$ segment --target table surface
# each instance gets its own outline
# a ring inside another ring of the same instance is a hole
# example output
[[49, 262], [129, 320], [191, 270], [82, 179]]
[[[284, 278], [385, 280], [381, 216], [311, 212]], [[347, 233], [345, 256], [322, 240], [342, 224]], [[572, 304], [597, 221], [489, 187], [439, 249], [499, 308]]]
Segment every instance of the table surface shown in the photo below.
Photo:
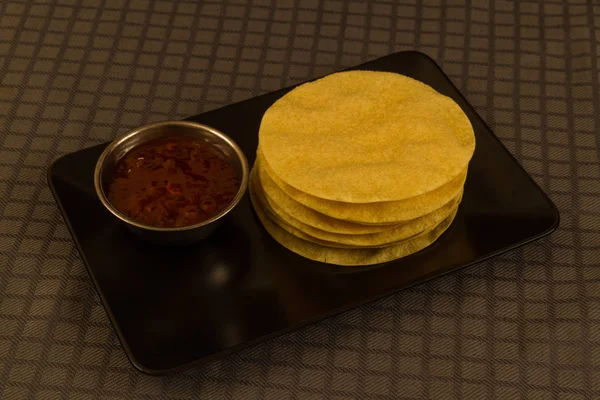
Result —
[[[506, 1], [464, 2], [448, 0], [385, 2], [309, 1], [199, 2], [62, 0], [0, 3], [0, 399], [197, 399], [386, 399], [407, 398], [594, 399], [600, 397], [600, 169], [597, 131], [600, 125], [600, 7], [591, 0], [510, 2]], [[150, 121], [182, 118], [399, 51], [420, 50], [436, 60], [514, 155], [557, 204], [563, 217], [560, 229], [550, 237], [488, 261], [184, 373], [163, 377], [145, 376], [130, 366], [93, 288], [47, 186], [46, 169], [53, 160], [64, 154], [107, 141], [128, 129]]]

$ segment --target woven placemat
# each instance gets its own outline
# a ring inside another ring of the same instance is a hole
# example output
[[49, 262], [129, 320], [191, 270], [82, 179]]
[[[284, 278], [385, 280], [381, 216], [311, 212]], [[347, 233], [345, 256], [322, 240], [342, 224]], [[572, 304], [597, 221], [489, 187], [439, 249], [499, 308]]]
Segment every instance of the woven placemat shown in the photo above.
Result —
[[[188, 2], [102, 0], [12, 1], [0, 2], [0, 399], [27, 399], [393, 399], [399, 398], [600, 399], [600, 175], [598, 138], [599, 118], [600, 6], [590, 1], [471, 1], [441, 0], [389, 2], [314, 1]], [[437, 61], [520, 162], [560, 207], [562, 227], [551, 237], [483, 263], [185, 373], [164, 377], [148, 377], [135, 370], [127, 361], [47, 187], [45, 176], [50, 162], [57, 156], [109, 140], [130, 128], [154, 120], [182, 118], [408, 48], [425, 52]]]

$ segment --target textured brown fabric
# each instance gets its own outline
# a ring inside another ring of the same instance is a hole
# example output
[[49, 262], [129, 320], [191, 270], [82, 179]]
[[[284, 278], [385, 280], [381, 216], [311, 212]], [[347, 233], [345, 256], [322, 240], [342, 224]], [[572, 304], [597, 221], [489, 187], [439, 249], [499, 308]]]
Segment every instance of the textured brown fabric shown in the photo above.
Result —
[[[5, 399], [361, 399], [423, 398], [446, 399], [600, 399], [600, 175], [598, 138], [600, 97], [600, 7], [592, 0], [498, 1], [415, 0], [398, 2], [288, 1], [182, 2], [102, 0], [0, 1], [0, 398]], [[134, 126], [153, 120], [181, 118], [408, 48], [426, 52], [438, 62], [510, 150], [557, 203], [562, 214], [562, 227], [551, 237], [486, 262], [182, 374], [160, 378], [144, 376], [129, 365], [95, 293], [47, 187], [44, 176], [49, 163], [59, 155], [103, 142]]]

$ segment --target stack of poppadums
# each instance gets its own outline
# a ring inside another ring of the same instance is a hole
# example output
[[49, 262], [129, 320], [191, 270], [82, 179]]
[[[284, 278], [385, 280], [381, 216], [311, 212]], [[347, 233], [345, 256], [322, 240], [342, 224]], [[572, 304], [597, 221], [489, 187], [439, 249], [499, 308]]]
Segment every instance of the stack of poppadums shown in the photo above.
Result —
[[274, 103], [265, 114], [261, 122], [256, 162], [251, 173], [250, 192], [252, 203], [265, 228], [275, 240], [288, 249], [309, 259], [340, 265], [367, 265], [389, 261], [417, 252], [434, 242], [451, 224], [461, 200], [469, 162], [474, 152], [475, 138], [469, 119], [454, 101], [419, 81], [394, 73], [367, 71], [354, 71], [333, 74], [316, 81], [299, 86]]

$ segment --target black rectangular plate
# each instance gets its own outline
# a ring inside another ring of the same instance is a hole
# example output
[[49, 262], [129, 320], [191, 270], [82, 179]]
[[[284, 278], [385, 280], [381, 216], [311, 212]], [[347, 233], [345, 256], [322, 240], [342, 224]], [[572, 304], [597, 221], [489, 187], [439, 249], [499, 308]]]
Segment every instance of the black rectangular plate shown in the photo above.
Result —
[[[247, 196], [207, 241], [187, 247], [173, 248], [149, 245], [138, 240], [104, 209], [94, 193], [93, 171], [104, 144], [60, 157], [49, 169], [49, 183], [62, 213], [110, 319], [127, 354], [134, 366], [146, 373], [159, 374], [218, 357], [443, 274], [465, 267], [549, 234], [558, 226], [559, 216], [556, 207], [509, 153], [432, 59], [419, 52], [400, 52], [352, 68], [396, 72], [418, 79], [455, 100], [470, 118], [476, 135], [477, 146], [470, 167], [463, 200], [455, 221], [444, 235], [431, 246], [414, 255], [378, 266], [365, 268], [337, 267], [307, 260], [283, 248], [268, 235], [256, 217]], [[254, 160], [259, 126], [263, 114], [272, 103], [291, 89], [287, 88], [196, 116], [189, 119], [213, 126], [234, 138], [247, 155], [251, 164]]]

